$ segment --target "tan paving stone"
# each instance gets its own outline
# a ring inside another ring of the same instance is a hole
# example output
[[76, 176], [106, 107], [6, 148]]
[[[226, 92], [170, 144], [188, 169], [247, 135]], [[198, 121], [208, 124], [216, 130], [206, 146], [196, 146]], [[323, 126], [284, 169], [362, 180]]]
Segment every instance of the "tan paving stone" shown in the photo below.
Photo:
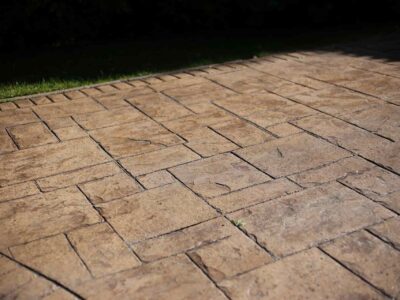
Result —
[[0, 169], [4, 171], [0, 173], [0, 186], [8, 185], [14, 183], [36, 179], [74, 170], [108, 161], [109, 159], [98, 147], [95, 143], [88, 139], [77, 139], [61, 143], [46, 145], [5, 154], [0, 157]]
[[95, 277], [99, 277], [135, 267], [141, 264], [139, 260], [107, 223], [101, 223], [79, 229], [68, 233], [68, 237], [71, 243], [74, 247], [91, 272]]
[[389, 245], [370, 234], [364, 231], [359, 231], [338, 239], [328, 244], [322, 246], [322, 249], [341, 262], [354, 272], [375, 286], [384, 291], [392, 297], [397, 298], [400, 294], [400, 252], [394, 249]]
[[51, 104], [53, 102], [46, 96], [36, 96], [31, 98], [31, 101], [37, 105]]
[[121, 159], [121, 163], [129, 172], [135, 176], [141, 175], [168, 168], [185, 163], [195, 160], [200, 159], [200, 156], [184, 146], [179, 145], [177, 146], [169, 147], [159, 150], [132, 157]]
[[142, 260], [149, 262], [180, 253], [212, 243], [238, 233], [237, 229], [232, 224], [222, 217], [221, 217], [208, 221], [177, 231], [151, 239], [145, 240], [145, 241], [133, 244], [132, 247]]
[[77, 125], [74, 126], [61, 128], [54, 130], [54, 132], [58, 137], [61, 141], [68, 141], [68, 140], [80, 138], [87, 137], [88, 135], [85, 131]]
[[245, 121], [239, 119], [224, 123], [213, 125], [211, 127], [222, 135], [226, 137], [230, 140], [243, 147], [266, 142], [275, 138], [268, 133]]
[[314, 169], [300, 173], [289, 176], [289, 178], [304, 187], [308, 188], [339, 179], [345, 178], [350, 175], [362, 173], [367, 170], [374, 167], [375, 165], [365, 160], [358, 157], [349, 157], [327, 165]]
[[193, 114], [189, 110], [162, 94], [158, 93], [153, 93], [130, 98], [126, 100], [129, 102], [152, 118], [153, 119], [161, 122], [176, 119], [187, 116]]
[[299, 94], [292, 97], [295, 100], [319, 110], [332, 115], [339, 116], [346, 114], [365, 110], [374, 106], [381, 105], [383, 102], [371, 97], [344, 89], [336, 87], [332, 87], [332, 88], [314, 91], [303, 94]]
[[270, 126], [281, 123], [283, 123], [294, 120], [311, 115], [312, 115], [318, 112], [309, 108], [303, 105], [296, 104], [289, 106], [274, 107], [270, 110], [260, 111], [260, 110], [244, 117], [248, 120], [264, 128]]
[[102, 92], [94, 87], [92, 88], [86, 88], [79, 90], [89, 96], [97, 96], [103, 94], [103, 92]]
[[155, 122], [150, 120], [140, 122], [120, 125], [94, 130], [90, 132], [91, 136], [97, 141], [113, 156], [118, 158], [126, 156], [138, 155], [143, 153], [157, 150], [183, 143], [184, 141], [176, 135], [170, 132]]
[[298, 126], [302, 128], [326, 139], [333, 143], [359, 154], [366, 158], [378, 163], [398, 172], [400, 172], [400, 161], [398, 158], [398, 154], [400, 150], [400, 143], [393, 143], [387, 140], [362, 129], [349, 124], [343, 121], [324, 115], [315, 115], [293, 122]]
[[80, 115], [73, 118], [83, 127], [88, 130], [90, 130], [122, 124], [129, 123], [133, 123], [148, 120], [146, 116], [134, 108], [130, 107], [128, 108], [122, 108], [115, 110], [102, 111], [98, 112]]
[[189, 252], [189, 256], [194, 260], [199, 267], [203, 269], [211, 278], [217, 282], [221, 281], [225, 279], [250, 270], [272, 261], [271, 256], [261, 248], [258, 245], [243, 234], [237, 234], [232, 236]]
[[141, 191], [142, 189], [138, 183], [131, 177], [124, 173], [120, 173], [105, 178], [90, 182], [86, 183], [80, 185], [81, 190], [87, 195], [91, 202], [97, 204], [109, 201], [127, 196]]
[[333, 183], [319, 187], [309, 189], [272, 201], [264, 203], [230, 214], [229, 219], [234, 220], [240, 220], [244, 223], [243, 229], [256, 236], [259, 242], [276, 255], [283, 256], [308, 248], [326, 240], [332, 239], [344, 234], [381, 221], [394, 215], [390, 211], [347, 188], [337, 183]]
[[400, 249], [400, 230], [399, 232], [400, 224], [400, 218], [396, 217], [398, 218], [393, 218], [382, 223], [371, 227], [369, 229], [370, 231], [379, 236], [379, 237], [395, 246], [399, 251]]
[[400, 141], [400, 107], [395, 105], [389, 104], [381, 105], [368, 109], [350, 113], [343, 116], [341, 118], [349, 122], [357, 125], [367, 130], [381, 135], [392, 139], [396, 141]]
[[173, 98], [175, 99], [182, 104], [188, 107], [192, 105], [204, 103], [209, 103], [220, 99], [224, 99], [237, 94], [237, 93], [225, 88], [217, 88], [219, 89], [209, 90], [209, 91], [196, 94], [180, 96], [174, 96]]
[[12, 261], [4, 256], [0, 256], [0, 298], [3, 299], [58, 299], [77, 299], [73, 295], [62, 289], [53, 283]]
[[352, 174], [339, 180], [346, 185], [368, 197], [381, 203], [391, 209], [400, 213], [400, 176], [394, 174], [378, 167], [368, 169], [363, 172]]
[[102, 213], [121, 236], [129, 243], [135, 242], [160, 235], [210, 219], [216, 216], [216, 212], [203, 201], [180, 184], [172, 184], [133, 195], [114, 201], [97, 205]]
[[28, 196], [34, 195], [39, 193], [39, 190], [36, 185], [32, 182], [27, 182], [25, 183], [19, 184], [11, 186], [0, 188], [0, 202], [2, 202], [16, 199]]
[[38, 106], [33, 108], [36, 113], [44, 120], [47, 120], [53, 118], [70, 116], [92, 112], [103, 110], [104, 108], [100, 105], [90, 98], [83, 98], [72, 101], [56, 103], [45, 105]]
[[125, 299], [156, 299], [165, 298], [166, 294], [171, 299], [215, 299], [217, 300], [226, 298], [201, 271], [194, 266], [187, 257], [181, 256], [177, 256], [142, 266], [141, 267], [119, 273], [85, 283], [78, 288], [78, 292], [83, 295], [86, 299], [108, 299], [112, 298]]
[[210, 111], [212, 112], [207, 112], [189, 116], [181, 118], [177, 120], [169, 121], [163, 123], [166, 127], [175, 132], [179, 134], [200, 128], [210, 126], [216, 124], [225, 122], [230, 121], [236, 118], [223, 111]]
[[67, 91], [64, 93], [66, 97], [67, 96], [70, 99], [77, 99], [82, 98], [87, 96], [78, 90], [70, 90], [72, 91]]
[[12, 110], [0, 111], [0, 128], [8, 127], [13, 126], [30, 123], [39, 121], [36, 115], [29, 109], [15, 109], [17, 110]]
[[41, 145], [49, 144], [58, 142], [57, 138], [55, 137], [43, 123], [29, 123], [31, 124], [20, 125], [13, 127], [9, 129], [9, 133], [20, 149], [24, 149]]
[[238, 115], [244, 117], [254, 114], [260, 111], [269, 110], [286, 107], [290, 105], [295, 105], [295, 103], [288, 100], [284, 98], [270, 93], [264, 92], [264, 93], [245, 95], [239, 95], [217, 100], [213, 102], [229, 111]]
[[284, 137], [288, 136], [302, 132], [302, 130], [288, 123], [279, 123], [281, 124], [274, 125], [266, 128], [267, 130], [273, 134], [277, 135], [279, 137]]
[[75, 126], [76, 124], [72, 119], [72, 118], [68, 116], [69, 117], [63, 117], [51, 119], [46, 120], [46, 122], [45, 122], [49, 127], [50, 129], [55, 130], [62, 128]]
[[60, 102], [67, 101], [71, 100], [64, 95], [64, 94], [52, 94], [54, 95], [49, 95], [48, 98], [49, 98], [54, 102]]
[[[186, 78], [177, 78], [177, 80], [175, 80], [167, 82], [162, 82], [155, 84], [151, 86], [153, 90], [160, 91], [168, 90], [170, 89], [174, 91], [172, 93], [176, 92], [175, 88], [176, 89], [183, 88], [193, 85], [207, 82], [207, 80], [203, 78], [199, 77], [195, 77], [188, 74], [186, 74]], [[177, 75], [176, 73], [175, 76]]]
[[121, 170], [113, 161], [108, 163], [102, 164], [84, 168], [44, 178], [37, 180], [37, 182], [41, 190], [45, 192], [74, 185], [91, 181], [116, 174], [121, 172]]
[[15, 103], [11, 102], [0, 102], [0, 109], [3, 111], [9, 110], [13, 110], [18, 108]]
[[170, 169], [171, 172], [191, 189], [195, 192], [207, 197], [211, 197], [216, 196], [270, 180], [270, 177], [264, 174], [245, 162], [231, 154], [223, 154], [187, 164]]
[[186, 86], [182, 86], [174, 88], [164, 90], [164, 93], [170, 96], [177, 98], [181, 98], [185, 96], [187, 96], [204, 93], [206, 91], [222, 90], [224, 88], [217, 84], [213, 82], [209, 81], [203, 81], [202, 79], [202, 82], [193, 84]]
[[251, 187], [235, 192], [230, 193], [226, 195], [216, 197], [208, 200], [209, 203], [225, 212], [229, 212], [270, 200], [293, 193], [300, 190], [301, 188], [295, 184], [286, 179], [277, 179], [269, 182]]
[[120, 90], [133, 89], [133, 86], [128, 84], [124, 82], [116, 82], [118, 83], [113, 83], [113, 86]]
[[91, 276], [87, 269], [73, 249], [64, 234], [56, 235], [56, 236], [38, 240], [22, 245], [10, 248], [15, 259], [47, 276], [56, 280], [66, 286], [75, 287], [83, 281], [91, 279]]
[[140, 176], [137, 178], [140, 183], [147, 189], [150, 189], [162, 186], [168, 184], [173, 183], [175, 180], [171, 174], [165, 170], [160, 170], [162, 171], [158, 171], [144, 175]]
[[95, 223], [100, 222], [101, 218], [86, 199], [81, 192], [74, 187], [49, 193], [36, 195], [17, 200], [0, 203], [0, 235], [2, 238], [0, 241], [0, 248], [7, 247], [27, 242], [59, 233], [83, 226]]
[[110, 94], [109, 93], [102, 95], [96, 96], [96, 100], [108, 109], [114, 109], [124, 107], [129, 107], [130, 105], [129, 103], [125, 101], [125, 99], [130, 98], [136, 96], [152, 93], [154, 93], [155, 92], [151, 89], [147, 87], [132, 87], [131, 89], [127, 89], [122, 91], [115, 91], [114, 93]]
[[20, 108], [25, 108], [34, 106], [34, 103], [32, 102], [28, 99], [19, 99], [21, 100], [17, 100], [13, 102]]
[[96, 88], [105, 93], [112, 93], [117, 91], [119, 90], [112, 85], [108, 84], [107, 84], [105, 85], [96, 86]]
[[239, 147], [228, 140], [222, 136], [208, 128], [204, 127], [183, 133], [182, 137], [188, 141], [185, 145], [197, 153], [204, 157], [207, 157], [237, 149]]
[[295, 135], [275, 140], [262, 144], [249, 147], [235, 151], [238, 155], [261, 169], [267, 173], [275, 177], [280, 177], [303, 171], [320, 166], [329, 162], [334, 161], [349, 156], [348, 152], [305, 133], [301, 133]]
[[6, 153], [8, 152], [12, 152], [16, 150], [17, 150], [17, 148], [13, 141], [5, 129], [0, 129], [0, 154]]
[[220, 285], [232, 299], [339, 299], [384, 299], [384, 297], [360, 279], [342, 267], [334, 261], [316, 249], [311, 249], [257, 269], [232, 279], [226, 280], [220, 283]]

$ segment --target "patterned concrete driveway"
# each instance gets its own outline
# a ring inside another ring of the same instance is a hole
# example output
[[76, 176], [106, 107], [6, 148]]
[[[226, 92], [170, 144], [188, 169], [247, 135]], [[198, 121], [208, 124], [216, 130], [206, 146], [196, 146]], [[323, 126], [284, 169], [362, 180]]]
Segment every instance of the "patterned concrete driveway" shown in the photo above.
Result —
[[[0, 105], [0, 299], [6, 299], [382, 299], [400, 297], [400, 62], [375, 56], [371, 44], [360, 44], [360, 54], [334, 49], [310, 52], [296, 52], [190, 70], [21, 99]], [[388, 56], [399, 46], [399, 42], [389, 40], [380, 45]]]

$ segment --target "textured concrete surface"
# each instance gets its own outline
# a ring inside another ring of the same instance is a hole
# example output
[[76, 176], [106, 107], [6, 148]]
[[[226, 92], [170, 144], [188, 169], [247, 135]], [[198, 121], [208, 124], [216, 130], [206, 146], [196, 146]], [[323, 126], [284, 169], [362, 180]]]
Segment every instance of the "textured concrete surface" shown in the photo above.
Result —
[[28, 97], [0, 105], [0, 299], [6, 299], [381, 299], [400, 298], [400, 62], [392, 57], [399, 57], [400, 38], [390, 37], [316, 51], [294, 52], [139, 79], [122, 81], [45, 95]]

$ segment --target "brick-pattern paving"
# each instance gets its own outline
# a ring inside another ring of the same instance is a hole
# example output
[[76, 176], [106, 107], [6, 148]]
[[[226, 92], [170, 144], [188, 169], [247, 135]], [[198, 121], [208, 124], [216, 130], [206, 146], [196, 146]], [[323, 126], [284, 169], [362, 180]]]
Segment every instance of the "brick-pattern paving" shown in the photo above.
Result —
[[[400, 63], [396, 61], [330, 51], [296, 52], [133, 80], [129, 80], [46, 95], [28, 97], [0, 105], [0, 299], [6, 299], [311, 299], [383, 299], [400, 298]], [[399, 45], [398, 39], [379, 44], [389, 52]]]

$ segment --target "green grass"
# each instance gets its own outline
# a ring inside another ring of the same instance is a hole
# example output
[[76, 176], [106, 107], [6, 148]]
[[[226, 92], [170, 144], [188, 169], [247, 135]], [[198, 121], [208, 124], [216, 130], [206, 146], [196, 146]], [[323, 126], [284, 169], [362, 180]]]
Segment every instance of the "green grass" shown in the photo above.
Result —
[[[317, 32], [261, 34], [250, 35], [238, 34], [229, 36], [219, 35], [208, 37], [184, 37], [169, 39], [145, 39], [134, 41], [124, 41], [59, 48], [48, 48], [35, 51], [27, 50], [19, 53], [5, 54], [0, 55], [0, 99], [75, 87], [118, 79], [128, 78], [161, 72], [239, 59], [244, 59], [284, 51], [312, 49], [314, 47], [337, 42], [349, 41], [353, 39], [356, 31], [342, 30], [334, 31], [321, 31]], [[363, 28], [362, 35], [371, 34], [371, 30]], [[372, 33], [380, 32], [375, 28]], [[361, 36], [358, 29], [357, 36]]]

